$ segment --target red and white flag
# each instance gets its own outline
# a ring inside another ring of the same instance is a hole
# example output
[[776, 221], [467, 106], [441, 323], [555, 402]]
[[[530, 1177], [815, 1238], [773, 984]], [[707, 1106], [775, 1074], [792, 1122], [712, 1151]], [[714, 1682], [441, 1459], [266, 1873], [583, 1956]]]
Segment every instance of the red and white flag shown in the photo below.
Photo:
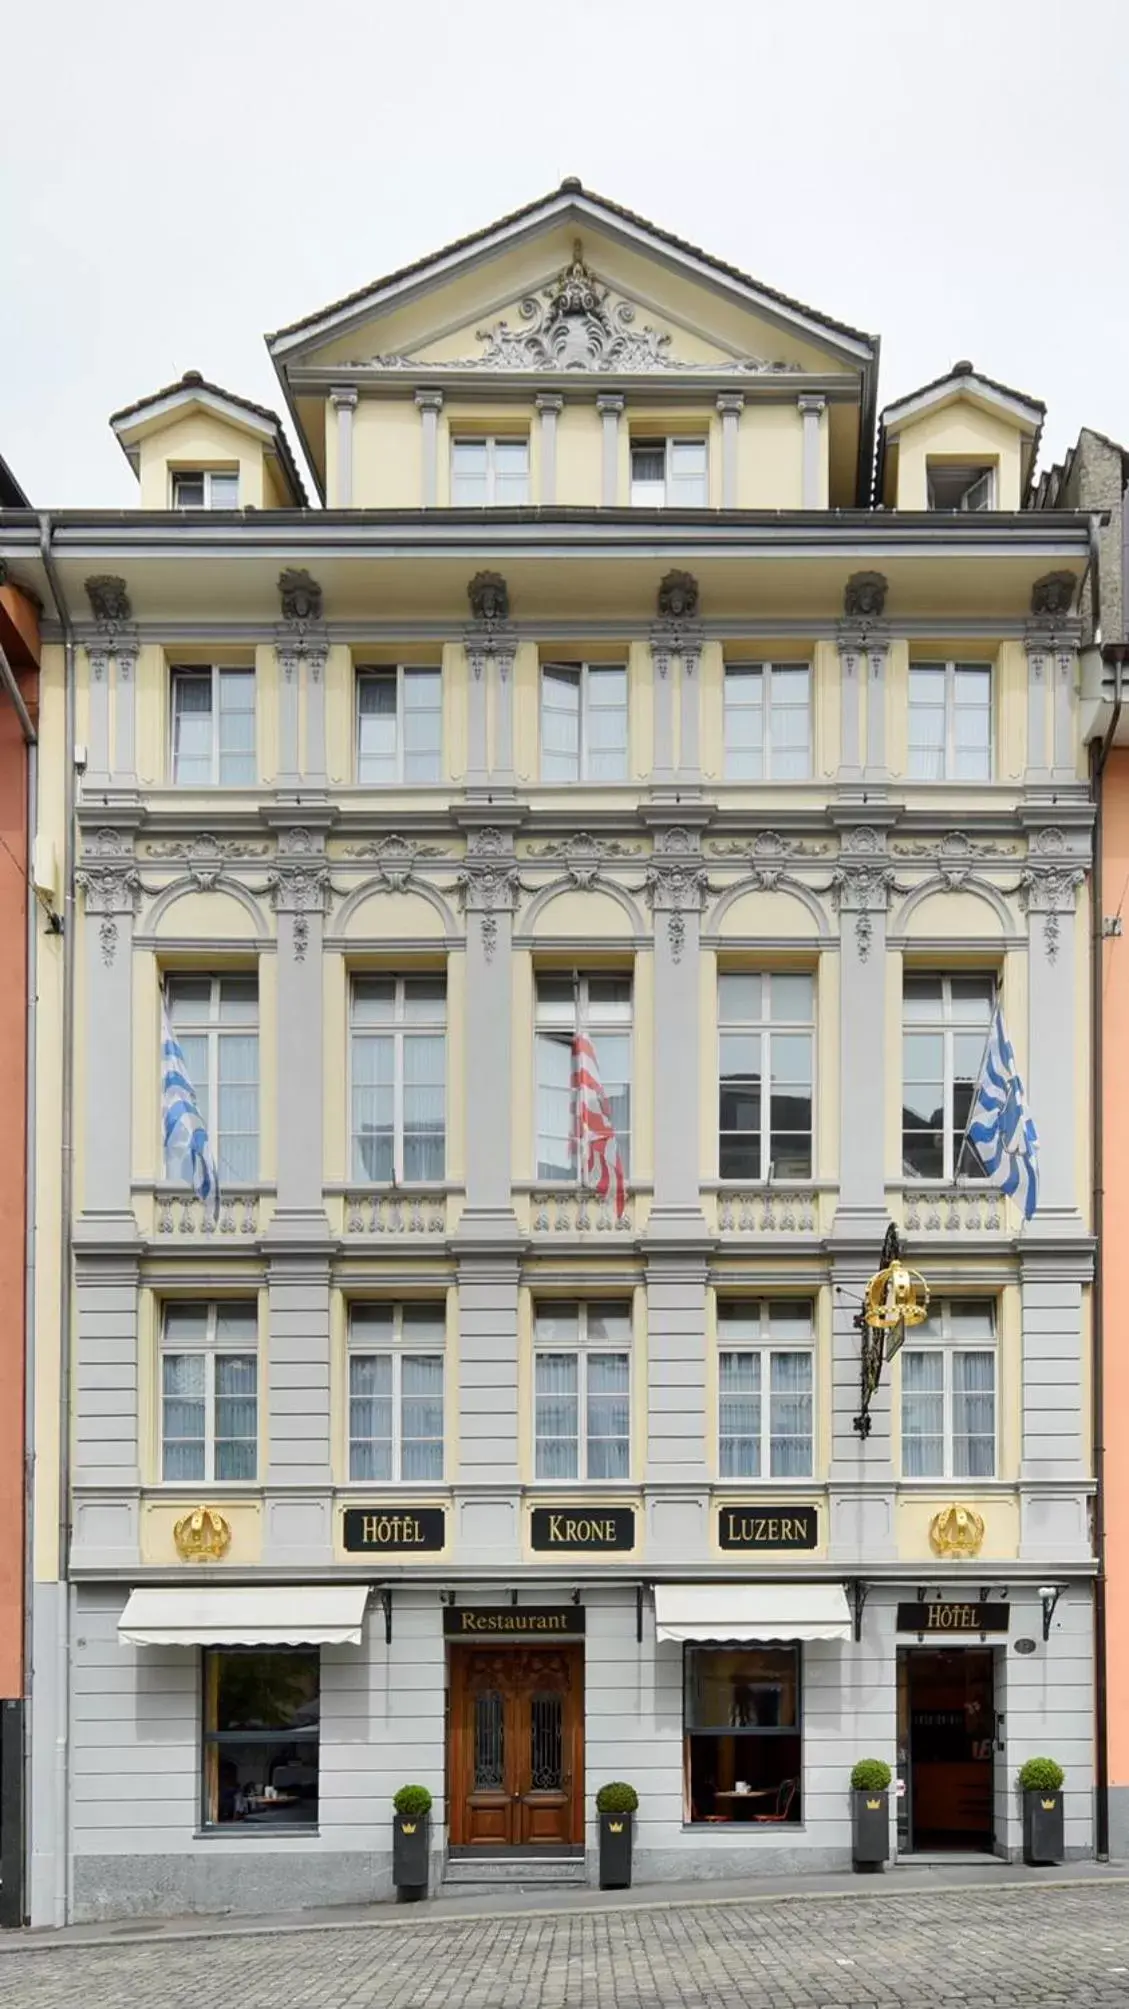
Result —
[[622, 1218], [626, 1208], [626, 1184], [623, 1164], [609, 1102], [600, 1078], [593, 1042], [583, 1033], [573, 1038], [571, 1081], [573, 1116], [573, 1143], [582, 1183], [595, 1191], [600, 1200], [613, 1195], [616, 1218]]

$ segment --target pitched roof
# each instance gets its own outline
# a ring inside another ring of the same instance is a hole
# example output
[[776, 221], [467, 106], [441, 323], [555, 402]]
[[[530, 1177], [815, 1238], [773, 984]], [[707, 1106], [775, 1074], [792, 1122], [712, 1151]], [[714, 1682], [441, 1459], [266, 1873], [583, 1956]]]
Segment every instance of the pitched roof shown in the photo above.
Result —
[[879, 425], [884, 425], [890, 415], [922, 398], [965, 381], [984, 387], [1002, 397], [1027, 406], [1045, 418], [1046, 406], [1043, 401], [1027, 393], [993, 379], [975, 368], [971, 362], [962, 359], [941, 376], [912, 390], [884, 407], [879, 415]]
[[877, 337], [837, 321], [822, 312], [772, 288], [747, 273], [582, 184], [578, 177], [565, 177], [559, 187], [484, 226], [348, 294], [321, 309], [267, 335], [268, 345], [309, 328], [353, 305], [358, 305], [375, 292], [424, 271], [435, 262], [472, 249], [497, 233], [529, 219], [553, 203], [561, 194], [578, 196], [624, 222], [642, 230], [670, 248], [701, 261], [721, 275], [753, 289], [786, 310], [806, 316], [853, 341], [874, 345]]
[[158, 390], [111, 414], [109, 422], [117, 433], [131, 420], [140, 417], [150, 408], [180, 397], [187, 402], [200, 394], [220, 400], [246, 413], [272, 429], [279, 454], [296, 496], [304, 507], [308, 502], [304, 485], [284, 431], [281, 418], [273, 409], [260, 405], [204, 378], [200, 371], [185, 371], [181, 379]]
[[32, 507], [28, 497], [7, 464], [0, 454], [0, 506], [7, 508], [26, 509]]

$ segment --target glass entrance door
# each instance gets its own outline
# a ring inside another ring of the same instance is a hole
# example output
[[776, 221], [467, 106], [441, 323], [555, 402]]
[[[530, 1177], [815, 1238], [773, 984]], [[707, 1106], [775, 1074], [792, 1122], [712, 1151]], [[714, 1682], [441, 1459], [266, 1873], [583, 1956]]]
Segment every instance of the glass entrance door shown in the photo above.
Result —
[[994, 1843], [994, 1775], [996, 1732], [993, 1653], [991, 1648], [898, 1649], [899, 1773], [905, 1772], [905, 1802], [899, 1806], [899, 1844], [914, 1851], [991, 1851]]

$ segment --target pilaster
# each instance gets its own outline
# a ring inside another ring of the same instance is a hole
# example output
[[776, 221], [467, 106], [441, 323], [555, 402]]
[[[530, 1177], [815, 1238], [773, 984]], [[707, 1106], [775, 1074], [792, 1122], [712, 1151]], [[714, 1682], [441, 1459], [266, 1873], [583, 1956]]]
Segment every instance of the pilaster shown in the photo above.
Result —
[[736, 509], [738, 493], [738, 467], [740, 418], [746, 402], [742, 393], [721, 393], [715, 402], [722, 422], [722, 508]]
[[511, 955], [513, 915], [521, 885], [510, 831], [492, 828], [470, 830], [465, 867], [458, 880], [459, 897], [466, 919], [465, 1030], [466, 1075], [465, 1088], [466, 1201], [461, 1234], [517, 1235], [511, 1197], [512, 1003]]
[[329, 890], [329, 874], [321, 832], [303, 827], [280, 830], [277, 862], [269, 880], [278, 927], [277, 986], [277, 1205], [272, 1228], [272, 1236], [328, 1236], [329, 1228], [323, 1205], [323, 1094], [324, 1052], [322, 935]]
[[336, 414], [337, 452], [336, 480], [334, 506], [341, 509], [350, 508], [353, 503], [353, 444], [354, 416], [358, 400], [357, 390], [353, 387], [334, 387], [330, 392], [331, 405]]
[[85, 1097], [81, 1189], [83, 1213], [126, 1225], [126, 1232], [134, 1233], [131, 1184], [133, 1044], [132, 1003], [132, 932], [142, 890], [129, 832], [99, 831], [84, 851], [75, 879], [84, 896], [83, 924], [85, 1065], [83, 1069]]
[[1045, 633], [1029, 631], [1025, 639], [1027, 664], [1028, 720], [1028, 738], [1026, 780], [1028, 784], [1045, 785], [1050, 781], [1050, 765], [1048, 753], [1048, 720], [1052, 649], [1051, 638]]
[[597, 409], [601, 416], [603, 429], [602, 446], [602, 473], [601, 506], [614, 507], [619, 500], [619, 437], [620, 419], [626, 405], [623, 395], [601, 394], [596, 399]]
[[[474, 575], [467, 588], [472, 618], [464, 634], [467, 662], [468, 738], [467, 791], [481, 794], [496, 786], [508, 791], [513, 789], [513, 675], [516, 641], [510, 622], [507, 582], [499, 574], [484, 572]], [[494, 724], [494, 746], [490, 748], [488, 726], [491, 710]]]
[[109, 704], [110, 652], [107, 643], [101, 640], [87, 646], [88, 672], [88, 728], [87, 769], [84, 778], [84, 787], [88, 793], [102, 791], [109, 786]]
[[822, 455], [821, 423], [827, 400], [822, 395], [801, 395], [797, 401], [802, 420], [802, 507], [807, 510], [819, 509], [823, 504]]
[[136, 738], [136, 700], [139, 645], [134, 637], [118, 636], [115, 647], [114, 760], [111, 786], [133, 792], [137, 787], [135, 742]]
[[[326, 784], [325, 731], [325, 678], [328, 650], [320, 585], [304, 570], [292, 568], [282, 572], [278, 581], [283, 621], [276, 631], [279, 705], [279, 789], [293, 794], [304, 784], [323, 791]], [[301, 733], [302, 709], [305, 714], [304, 749]]]
[[[136, 730], [136, 677], [139, 643], [125, 580], [114, 575], [94, 575], [85, 580], [85, 590], [98, 632], [96, 642], [87, 646], [90, 669], [87, 790], [112, 789], [133, 793], [137, 787], [135, 746]], [[114, 686], [114, 729], [112, 767], [109, 724], [111, 667]]]
[[886, 637], [871, 633], [865, 645], [867, 696], [866, 715], [866, 756], [864, 779], [884, 784], [889, 778], [886, 756], [886, 682], [888, 658], [888, 642]]
[[556, 504], [557, 471], [557, 440], [558, 420], [565, 400], [559, 394], [539, 393], [534, 400], [540, 418], [540, 504], [545, 508]]
[[710, 886], [702, 858], [699, 829], [685, 824], [658, 825], [655, 835], [655, 851], [646, 875], [647, 894], [654, 916], [654, 1080], [663, 1085], [654, 1102], [654, 1193], [648, 1235], [697, 1236], [706, 1232], [699, 1197], [699, 1116], [698, 1069], [687, 1060], [698, 1052], [700, 1035], [699, 982], [700, 917]]
[[443, 392], [432, 389], [421, 389], [416, 392], [415, 401], [421, 415], [421, 492], [423, 508], [435, 507], [438, 499], [438, 419], [443, 403]]
[[1026, 1232], [1031, 1235], [1061, 1232], [1068, 1222], [1076, 1233], [1081, 1227], [1077, 1181], [1077, 1098], [1072, 1057], [1082, 1036], [1075, 941], [1077, 900], [1089, 865], [1088, 838], [1048, 827], [1033, 832], [1028, 861], [1020, 877], [1020, 898], [1029, 918], [1028, 1063], [1023, 1073], [1039, 1137], [1039, 1198], [1037, 1215]]
[[874, 824], [844, 825], [839, 864], [831, 885], [840, 916], [840, 1082], [840, 1192], [833, 1233], [837, 1237], [870, 1237], [879, 1248], [885, 1225], [884, 1135], [886, 919], [895, 874], [887, 855], [885, 829]]
[[867, 670], [867, 661], [864, 631], [855, 627], [841, 626], [838, 637], [840, 698], [840, 748], [838, 778], [840, 782], [856, 783], [862, 779], [861, 735], [862, 686]]

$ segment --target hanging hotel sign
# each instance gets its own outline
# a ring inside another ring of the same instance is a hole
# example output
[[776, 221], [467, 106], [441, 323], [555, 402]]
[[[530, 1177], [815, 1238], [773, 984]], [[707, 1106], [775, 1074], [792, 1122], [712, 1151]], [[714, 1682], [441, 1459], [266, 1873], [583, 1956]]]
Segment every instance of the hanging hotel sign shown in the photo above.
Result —
[[724, 1505], [719, 1509], [718, 1542], [721, 1549], [729, 1551], [790, 1550], [810, 1550], [816, 1547], [818, 1539], [818, 1509], [814, 1506], [782, 1507], [779, 1503], [763, 1504], [734, 1503]]
[[898, 1603], [897, 1610], [897, 1632], [910, 1632], [929, 1637], [996, 1634], [1008, 1634], [1011, 1608], [1005, 1603], [992, 1603], [947, 1601], [919, 1602]]
[[353, 1553], [413, 1553], [442, 1550], [446, 1544], [446, 1513], [442, 1507], [405, 1508], [401, 1505], [378, 1505], [344, 1510], [344, 1550]]
[[540, 1638], [581, 1634], [585, 1629], [585, 1612], [581, 1606], [547, 1607], [506, 1605], [486, 1607], [445, 1606], [443, 1610], [443, 1630], [445, 1638]]
[[636, 1516], [634, 1507], [578, 1506], [566, 1508], [536, 1508], [532, 1511], [530, 1541], [532, 1549], [539, 1552], [598, 1553], [633, 1550], [636, 1540]]

